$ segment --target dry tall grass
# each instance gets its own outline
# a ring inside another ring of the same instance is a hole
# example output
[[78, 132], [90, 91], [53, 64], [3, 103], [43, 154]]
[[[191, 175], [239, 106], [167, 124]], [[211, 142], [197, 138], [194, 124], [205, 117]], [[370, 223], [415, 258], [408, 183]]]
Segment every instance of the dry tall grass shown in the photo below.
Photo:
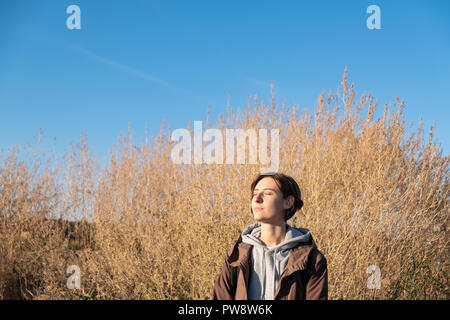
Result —
[[[43, 164], [46, 155], [38, 149], [21, 161], [21, 148], [0, 155], [0, 299], [208, 299], [225, 254], [244, 227], [253, 222], [250, 210], [250, 183], [259, 172], [259, 165], [175, 165], [170, 160], [170, 129], [163, 126], [156, 140], [136, 146], [132, 135], [122, 136], [110, 154], [110, 164], [102, 169], [90, 152], [85, 137], [59, 162], [54, 159]], [[305, 205], [289, 223], [310, 229], [329, 265], [329, 299], [449, 299], [448, 233], [449, 211], [449, 156], [442, 154], [433, 140], [433, 126], [425, 143], [421, 127], [407, 139], [401, 101], [396, 98], [396, 112], [384, 107], [383, 114], [374, 120], [377, 102], [365, 94], [356, 102], [354, 88], [346, 83], [347, 68], [336, 94], [320, 95], [314, 114], [300, 114], [297, 107], [276, 106], [273, 96], [269, 106], [254, 98], [254, 105], [236, 113], [231, 106], [214, 126], [208, 118], [207, 127], [226, 128], [278, 128], [280, 132], [280, 171], [293, 176], [300, 184]], [[68, 265], [78, 265], [81, 270], [81, 289], [69, 290], [66, 286]], [[381, 290], [367, 289], [368, 265], [378, 265], [381, 272]], [[67, 221], [81, 218], [85, 223], [71, 223]], [[367, 110], [367, 118], [361, 115], [362, 110]]]

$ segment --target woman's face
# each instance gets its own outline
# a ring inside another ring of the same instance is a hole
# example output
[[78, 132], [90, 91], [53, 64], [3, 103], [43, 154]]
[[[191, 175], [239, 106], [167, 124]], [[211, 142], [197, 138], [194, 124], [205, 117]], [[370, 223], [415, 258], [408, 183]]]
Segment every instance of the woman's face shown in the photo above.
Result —
[[254, 219], [259, 222], [277, 224], [284, 222], [283, 211], [291, 207], [293, 198], [294, 197], [290, 196], [284, 199], [281, 191], [273, 178], [269, 177], [265, 177], [258, 182], [254, 189], [252, 201], [252, 211], [254, 215]]

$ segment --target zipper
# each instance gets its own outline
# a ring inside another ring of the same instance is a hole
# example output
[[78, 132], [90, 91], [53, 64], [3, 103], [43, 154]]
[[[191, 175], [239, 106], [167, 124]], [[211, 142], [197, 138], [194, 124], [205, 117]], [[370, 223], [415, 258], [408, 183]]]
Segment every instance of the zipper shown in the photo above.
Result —
[[[281, 289], [282, 282], [286, 277], [286, 273], [288, 269], [286, 268], [285, 268], [282, 273], [279, 280], [276, 291], [274, 295], [274, 300], [276, 300], [278, 294]], [[295, 246], [295, 250], [299, 250], [298, 249], [300, 246], [305, 246], [309, 244], [306, 244], [302, 245], [302, 244], [296, 247]], [[290, 275], [296, 271], [294, 271], [289, 274]], [[309, 255], [309, 252], [308, 253]]]
[[279, 280], [278, 283], [275, 294], [274, 295], [274, 300], [276, 300], [277, 296], [278, 295], [281, 288], [281, 285], [283, 281], [285, 278], [286, 268], [285, 268], [281, 275]]

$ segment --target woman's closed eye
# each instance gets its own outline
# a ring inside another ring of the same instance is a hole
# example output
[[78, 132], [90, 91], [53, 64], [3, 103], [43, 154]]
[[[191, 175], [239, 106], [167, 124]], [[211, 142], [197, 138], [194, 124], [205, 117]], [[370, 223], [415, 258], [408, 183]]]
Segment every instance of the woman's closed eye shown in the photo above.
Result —
[[[273, 195], [273, 193], [271, 192], [267, 192], [263, 193], [263, 195]], [[254, 197], [258, 195], [257, 193], [254, 193], [253, 196]]]

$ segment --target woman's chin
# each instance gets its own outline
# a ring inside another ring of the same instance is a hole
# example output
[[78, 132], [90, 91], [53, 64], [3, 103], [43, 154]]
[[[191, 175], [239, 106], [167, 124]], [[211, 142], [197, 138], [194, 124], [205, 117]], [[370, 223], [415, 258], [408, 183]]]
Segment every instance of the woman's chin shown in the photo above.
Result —
[[257, 222], [267, 224], [279, 224], [279, 220], [278, 217], [276, 217], [270, 216], [272, 217], [267, 217], [267, 216], [257, 212], [255, 212], [254, 215], [254, 220]]
[[270, 221], [272, 219], [269, 219], [264, 215], [260, 213], [255, 213], [254, 216], [254, 220], [257, 222], [266, 223]]

